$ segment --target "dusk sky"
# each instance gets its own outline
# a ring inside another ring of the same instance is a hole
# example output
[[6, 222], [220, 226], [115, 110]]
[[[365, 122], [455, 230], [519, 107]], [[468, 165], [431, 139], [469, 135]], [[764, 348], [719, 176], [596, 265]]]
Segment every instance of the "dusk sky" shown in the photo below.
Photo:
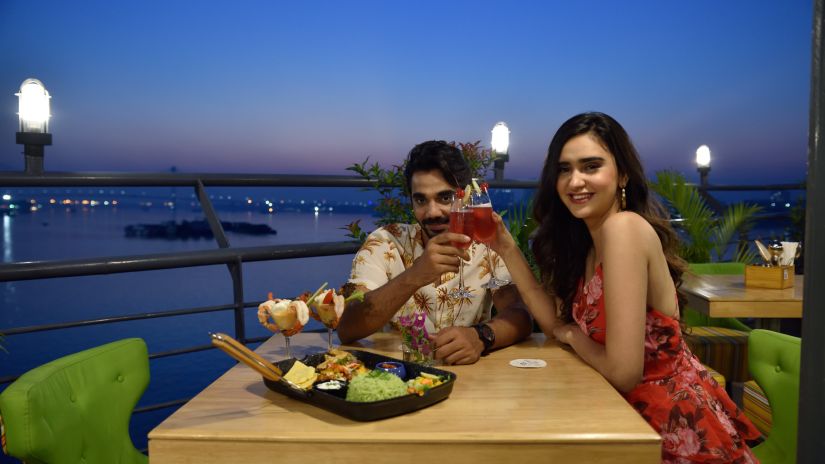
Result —
[[497, 121], [506, 121], [512, 132], [507, 178], [535, 179], [554, 131], [569, 116], [593, 109], [611, 114], [625, 126], [639, 149], [649, 175], [665, 168], [677, 169], [696, 182], [694, 151], [703, 143], [712, 149], [711, 183], [771, 183], [804, 181], [807, 153], [812, 5], [809, 0], [673, 1], [345, 1], [42, 1], [0, 0], [0, 131], [0, 170], [23, 170], [22, 147], [15, 144], [17, 92], [24, 78], [38, 77], [51, 93], [53, 146], [46, 148], [47, 171], [164, 171], [175, 165], [179, 171], [348, 174], [344, 167], [369, 156], [387, 166], [400, 161], [414, 144], [429, 139], [490, 142], [490, 130]]

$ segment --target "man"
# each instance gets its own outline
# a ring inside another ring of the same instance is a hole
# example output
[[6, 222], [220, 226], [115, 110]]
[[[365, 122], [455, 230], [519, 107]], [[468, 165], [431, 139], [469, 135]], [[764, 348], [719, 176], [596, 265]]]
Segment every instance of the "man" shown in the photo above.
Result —
[[[410, 151], [404, 173], [417, 224], [395, 224], [379, 228], [370, 235], [355, 257], [349, 283], [366, 293], [363, 301], [351, 303], [344, 312], [337, 329], [342, 343], [348, 343], [374, 333], [388, 324], [398, 327], [398, 317], [425, 313], [427, 330], [436, 345], [435, 357], [446, 364], [471, 364], [491, 350], [512, 344], [529, 335], [532, 327], [531, 319], [514, 285], [509, 285], [492, 292], [480, 287], [491, 277], [484, 246], [475, 242], [466, 250], [455, 247], [452, 242], [471, 242], [470, 236], [448, 232], [450, 209], [456, 190], [470, 182], [470, 170], [460, 150], [442, 141], [429, 141], [417, 145]], [[464, 281], [472, 296], [455, 300], [448, 295], [457, 285], [460, 258], [465, 260]], [[510, 276], [497, 255], [492, 254], [497, 276]], [[492, 303], [497, 309], [497, 317], [490, 319]]]

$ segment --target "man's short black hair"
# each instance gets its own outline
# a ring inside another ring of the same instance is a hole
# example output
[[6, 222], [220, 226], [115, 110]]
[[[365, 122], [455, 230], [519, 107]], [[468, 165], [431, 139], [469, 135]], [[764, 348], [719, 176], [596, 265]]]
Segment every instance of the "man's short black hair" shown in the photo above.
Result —
[[406, 182], [407, 194], [411, 193], [411, 180], [414, 172], [439, 170], [447, 182], [455, 188], [460, 188], [470, 183], [472, 177], [470, 168], [460, 150], [456, 147], [444, 141], [431, 140], [418, 144], [409, 152], [404, 170]]

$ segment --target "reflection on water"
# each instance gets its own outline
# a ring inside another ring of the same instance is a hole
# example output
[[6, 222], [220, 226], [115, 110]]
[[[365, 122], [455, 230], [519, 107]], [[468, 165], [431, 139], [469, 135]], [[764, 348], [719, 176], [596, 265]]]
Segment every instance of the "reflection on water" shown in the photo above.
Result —
[[3, 262], [13, 262], [13, 257], [12, 248], [13, 246], [11, 229], [12, 221], [12, 217], [4, 214], [2, 224], [3, 222], [3, 240], [2, 244], [3, 250]]

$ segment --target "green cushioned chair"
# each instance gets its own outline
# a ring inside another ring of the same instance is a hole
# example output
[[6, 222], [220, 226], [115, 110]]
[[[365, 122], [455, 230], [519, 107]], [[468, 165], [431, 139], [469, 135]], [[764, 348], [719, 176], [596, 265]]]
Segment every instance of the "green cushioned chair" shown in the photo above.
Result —
[[129, 435], [129, 422], [132, 411], [148, 385], [149, 379], [149, 365], [146, 345], [142, 339], [132, 337], [63, 357], [31, 370], [20, 377], [0, 394], [0, 413], [4, 434], [4, 452], [31, 464], [85, 463], [90, 464], [147, 464], [148, 458], [135, 449]]
[[[726, 377], [729, 382], [729, 392], [738, 398], [738, 392], [742, 384], [750, 378], [748, 369], [747, 350], [747, 339], [751, 328], [735, 318], [711, 318], [688, 307], [684, 307], [682, 313], [683, 321], [688, 328], [685, 333], [685, 340], [691, 350], [703, 364], [714, 369]], [[690, 272], [695, 274], [732, 275], [744, 275], [744, 263], [724, 262], [722, 263], [690, 263]]]
[[787, 463], [796, 463], [797, 437], [797, 422], [798, 416], [801, 342], [800, 338], [765, 330], [753, 330], [750, 335], [748, 345], [750, 371], [759, 386], [767, 396], [771, 411], [771, 430], [765, 441], [752, 449], [762, 464]]

